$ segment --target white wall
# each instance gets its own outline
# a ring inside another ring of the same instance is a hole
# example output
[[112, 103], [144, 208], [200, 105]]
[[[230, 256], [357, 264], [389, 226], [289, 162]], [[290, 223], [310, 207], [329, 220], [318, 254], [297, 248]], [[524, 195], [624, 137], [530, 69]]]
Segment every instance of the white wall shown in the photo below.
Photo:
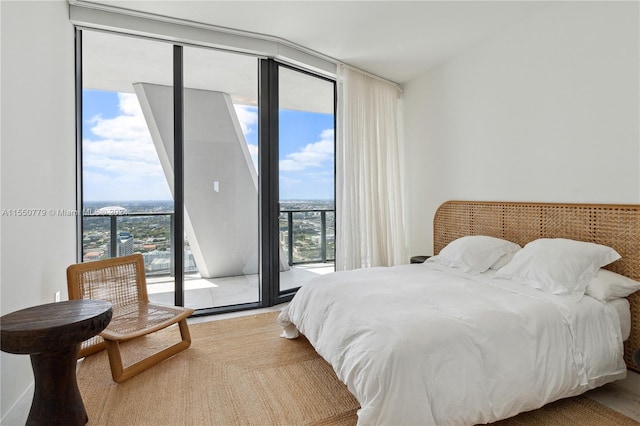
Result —
[[406, 183], [409, 246], [411, 255], [432, 254], [432, 221], [436, 208], [448, 199], [519, 201], [607, 203], [640, 203], [639, 7], [637, 2], [560, 2], [547, 7], [422, 76], [405, 85]]
[[[68, 19], [68, 4], [62, 0], [38, 2], [17, 2], [1, 0], [0, 5], [1, 27], [1, 175], [0, 208], [3, 212], [1, 219], [1, 267], [0, 276], [1, 294], [0, 313], [4, 314], [33, 305], [54, 302], [54, 292], [60, 290], [63, 300], [67, 298], [65, 271], [67, 265], [74, 262], [76, 245], [75, 218], [52, 215], [49, 210], [66, 209], [75, 210], [75, 167], [76, 163], [74, 109], [74, 30]], [[12, 424], [5, 416], [34, 380], [28, 355], [14, 355], [1, 352], [1, 416], [4, 424]], [[10, 209], [46, 209], [46, 217], [22, 217], [10, 216]]]

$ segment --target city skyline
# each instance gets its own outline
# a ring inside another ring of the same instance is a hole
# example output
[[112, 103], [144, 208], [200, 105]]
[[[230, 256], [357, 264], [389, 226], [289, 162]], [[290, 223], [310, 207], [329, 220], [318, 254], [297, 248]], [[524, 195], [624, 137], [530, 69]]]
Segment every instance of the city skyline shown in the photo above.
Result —
[[[98, 201], [85, 201], [82, 216], [108, 216], [125, 217], [129, 215], [141, 213], [174, 213], [173, 209], [174, 205], [173, 200], [100, 200]], [[333, 199], [326, 199], [308, 200], [296, 199], [294, 200], [281, 200], [281, 204], [282, 210], [325, 210], [330, 211], [335, 210], [335, 204]], [[105, 209], [107, 211], [100, 211]]]
[[[83, 94], [83, 196], [86, 201], [169, 201], [173, 198], [136, 96], [133, 94], [84, 89]], [[305, 199], [310, 200], [329, 200], [334, 198], [334, 118], [332, 114], [322, 114], [300, 111], [280, 110], [280, 188], [281, 200]], [[258, 110], [256, 106], [234, 105], [238, 119], [256, 170], [258, 158]]]
[[[83, 216], [83, 257], [85, 261], [96, 260], [133, 253], [142, 253], [148, 273], [168, 273], [171, 268], [172, 250], [171, 217], [174, 213], [172, 200], [163, 201], [123, 201], [118, 203], [118, 210], [99, 211], [107, 207], [115, 207], [108, 202], [87, 202]], [[292, 257], [294, 262], [322, 261], [321, 236], [325, 233], [326, 255], [328, 260], [334, 257], [335, 219], [332, 200], [296, 200], [283, 202], [282, 209], [295, 212], [283, 214], [279, 219], [280, 234], [279, 239], [284, 250], [288, 247], [288, 234], [293, 231]], [[198, 268], [187, 239], [185, 237], [185, 265], [189, 265], [189, 271], [197, 271]], [[288, 216], [292, 221], [293, 228], [289, 229]]]

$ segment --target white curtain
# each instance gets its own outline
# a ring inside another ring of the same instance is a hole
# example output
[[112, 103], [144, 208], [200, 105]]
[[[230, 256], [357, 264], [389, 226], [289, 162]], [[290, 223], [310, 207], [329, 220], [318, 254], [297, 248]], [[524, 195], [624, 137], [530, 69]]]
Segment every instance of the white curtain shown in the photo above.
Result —
[[340, 65], [338, 71], [338, 128], [336, 157], [336, 270], [343, 270], [408, 263], [404, 231], [401, 165], [402, 138], [400, 132], [401, 89], [395, 85], [369, 75], [345, 65]]

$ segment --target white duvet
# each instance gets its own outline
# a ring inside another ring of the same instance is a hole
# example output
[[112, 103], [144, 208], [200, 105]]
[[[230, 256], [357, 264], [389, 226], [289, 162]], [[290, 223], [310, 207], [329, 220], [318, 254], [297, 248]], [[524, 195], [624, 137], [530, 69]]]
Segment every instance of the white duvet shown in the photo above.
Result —
[[505, 280], [492, 279], [489, 274], [471, 276], [434, 264], [416, 264], [384, 268], [375, 268], [341, 272], [321, 276], [301, 288], [279, 317], [284, 337], [295, 338], [300, 333], [304, 334], [320, 355], [332, 365], [337, 375], [359, 401], [358, 425], [466, 425], [491, 422], [539, 407], [558, 398], [576, 395], [594, 387], [625, 377], [626, 369], [622, 356], [622, 339], [616, 310], [587, 296], [577, 303]]

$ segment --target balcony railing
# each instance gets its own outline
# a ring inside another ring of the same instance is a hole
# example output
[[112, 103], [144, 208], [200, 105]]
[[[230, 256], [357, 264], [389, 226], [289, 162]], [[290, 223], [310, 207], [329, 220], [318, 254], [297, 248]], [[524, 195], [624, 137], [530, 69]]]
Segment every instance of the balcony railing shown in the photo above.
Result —
[[[280, 221], [280, 229], [285, 238], [281, 238], [281, 243], [287, 253], [289, 265], [320, 262], [324, 263], [334, 261], [335, 257], [335, 211], [326, 209], [309, 209], [303, 210], [297, 209], [295, 210], [281, 210]], [[329, 227], [327, 221], [327, 214], [329, 214]], [[327, 234], [328, 227], [331, 232]], [[318, 255], [313, 256], [314, 252]]]
[[[147, 275], [160, 275], [173, 274], [174, 268], [173, 252], [174, 212], [147, 212], [145, 213], [102, 214], [83, 215], [83, 260], [95, 260], [129, 254], [136, 252], [141, 252], [145, 258], [145, 266], [147, 270]], [[132, 234], [133, 241], [119, 248], [118, 236], [120, 232], [128, 232]], [[153, 260], [158, 258], [168, 265], [157, 268], [151, 265]], [[145, 251], [144, 245], [153, 245], [153, 251], [149, 252]], [[92, 244], [88, 245], [87, 241], [98, 238], [98, 245]], [[138, 243], [142, 239], [147, 239], [142, 244]]]
[[[128, 254], [127, 250], [144, 253], [147, 275], [173, 275], [174, 271], [173, 251], [174, 212], [148, 212], [146, 213], [96, 214], [83, 215], [83, 260], [94, 260]], [[280, 218], [280, 242], [288, 257], [289, 265], [333, 262], [335, 258], [335, 210], [308, 209], [306, 210], [282, 210]], [[197, 272], [197, 267], [190, 253], [188, 242], [185, 241], [185, 267], [188, 272]], [[119, 244], [118, 237], [121, 232], [128, 232], [134, 240], [126, 247], [118, 248]], [[161, 264], [167, 263], [166, 267], [159, 266], [156, 270], [152, 263], [154, 259], [164, 260]], [[149, 245], [149, 251], [145, 250], [144, 245]], [[189, 265], [193, 265], [189, 271]]]

